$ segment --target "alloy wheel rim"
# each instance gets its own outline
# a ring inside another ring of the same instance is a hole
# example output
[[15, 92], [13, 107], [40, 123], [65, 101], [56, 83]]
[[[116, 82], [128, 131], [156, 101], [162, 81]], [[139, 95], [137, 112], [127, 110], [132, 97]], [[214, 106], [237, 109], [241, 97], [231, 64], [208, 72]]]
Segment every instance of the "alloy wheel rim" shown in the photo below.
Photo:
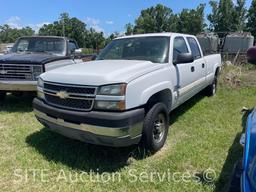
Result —
[[213, 94], [217, 93], [216, 92], [216, 81], [215, 79], [213, 86]]
[[166, 119], [164, 115], [165, 114], [160, 113], [160, 115], [159, 113], [154, 123], [153, 136], [153, 140], [154, 138], [155, 143], [157, 143], [161, 142], [164, 136], [165, 132], [165, 125]]

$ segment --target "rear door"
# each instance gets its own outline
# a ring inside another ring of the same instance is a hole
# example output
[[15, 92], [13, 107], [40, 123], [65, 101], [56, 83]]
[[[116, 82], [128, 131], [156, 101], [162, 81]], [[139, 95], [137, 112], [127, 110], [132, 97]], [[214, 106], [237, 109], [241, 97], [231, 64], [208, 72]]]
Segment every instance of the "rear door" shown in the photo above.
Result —
[[193, 84], [194, 90], [192, 91], [197, 92], [204, 88], [207, 84], [205, 80], [206, 80], [206, 76], [207, 70], [206, 68], [207, 66], [203, 57], [203, 55], [199, 46], [198, 42], [194, 37], [190, 36], [188, 37], [186, 37], [188, 44], [189, 44], [190, 50], [194, 58], [194, 62], [192, 64], [192, 68], [194, 80]]

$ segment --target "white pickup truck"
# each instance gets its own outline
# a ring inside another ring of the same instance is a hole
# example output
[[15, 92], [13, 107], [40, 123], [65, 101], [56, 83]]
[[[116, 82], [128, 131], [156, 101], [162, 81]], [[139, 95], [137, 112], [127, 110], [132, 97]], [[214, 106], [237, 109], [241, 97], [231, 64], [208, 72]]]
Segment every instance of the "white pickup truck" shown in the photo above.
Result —
[[148, 151], [157, 152], [164, 144], [168, 135], [169, 121], [169, 113], [174, 109], [199, 92], [204, 89], [209, 96], [215, 95], [217, 85], [217, 80], [221, 67], [221, 56], [217, 54], [204, 56], [197, 40], [194, 36], [174, 33], [155, 33], [122, 37], [114, 40], [99, 54], [96, 61], [64, 67], [42, 74], [38, 81], [38, 97], [33, 100], [34, 111], [37, 118], [44, 126], [67, 137], [94, 144], [120, 147], [141, 143]]

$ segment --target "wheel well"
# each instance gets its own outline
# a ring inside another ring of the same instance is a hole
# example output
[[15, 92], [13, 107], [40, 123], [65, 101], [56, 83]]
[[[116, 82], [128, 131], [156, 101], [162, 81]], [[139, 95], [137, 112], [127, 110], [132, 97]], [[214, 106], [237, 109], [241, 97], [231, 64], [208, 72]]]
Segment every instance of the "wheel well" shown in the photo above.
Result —
[[220, 74], [220, 67], [217, 67], [215, 72], [215, 76], [217, 76], [217, 78]]
[[146, 111], [147, 111], [155, 104], [159, 102], [164, 103], [166, 106], [169, 112], [171, 110], [172, 100], [172, 95], [171, 90], [167, 89], [161, 91], [156, 93], [150, 97], [145, 106]]

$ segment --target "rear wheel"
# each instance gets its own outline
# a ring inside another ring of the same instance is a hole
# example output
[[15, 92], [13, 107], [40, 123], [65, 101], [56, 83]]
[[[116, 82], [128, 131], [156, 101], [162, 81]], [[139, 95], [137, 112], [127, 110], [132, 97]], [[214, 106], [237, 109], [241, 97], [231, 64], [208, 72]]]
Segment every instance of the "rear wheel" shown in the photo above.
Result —
[[166, 106], [162, 103], [156, 103], [148, 112], [144, 120], [143, 130], [142, 139], [142, 144], [145, 149], [150, 151], [150, 152], [154, 153], [161, 149], [164, 145], [166, 141], [168, 133], [169, 123], [168, 112]]
[[214, 96], [216, 94], [217, 90], [218, 79], [218, 75], [216, 73], [212, 84], [210, 85], [206, 88], [206, 92], [207, 96]]
[[6, 96], [6, 92], [4, 91], [0, 91], [0, 101], [3, 101], [4, 100]]

